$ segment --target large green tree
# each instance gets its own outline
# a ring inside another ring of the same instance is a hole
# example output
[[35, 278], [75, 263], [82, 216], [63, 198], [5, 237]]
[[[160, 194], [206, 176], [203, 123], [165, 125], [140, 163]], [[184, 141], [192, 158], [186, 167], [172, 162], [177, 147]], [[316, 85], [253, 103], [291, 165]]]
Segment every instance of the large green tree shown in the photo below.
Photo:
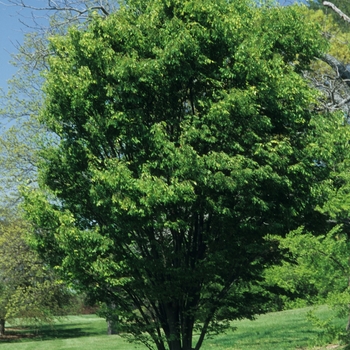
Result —
[[130, 0], [114, 14], [102, 19], [94, 14], [86, 31], [72, 28], [67, 36], [51, 38], [51, 53], [44, 91], [46, 96], [40, 122], [56, 136], [52, 145], [41, 151], [37, 165], [39, 170], [39, 188], [24, 191], [26, 212], [34, 227], [32, 242], [44, 259], [99, 301], [114, 305], [120, 320], [120, 327], [151, 348], [177, 350], [192, 350], [194, 332], [199, 334], [194, 348], [198, 350], [207, 332], [222, 330], [228, 320], [251, 317], [263, 311], [262, 274], [265, 268], [279, 262], [283, 255], [274, 239], [267, 238], [266, 233], [283, 235], [303, 224], [311, 231], [325, 227], [325, 216], [314, 209], [328, 198], [325, 186], [337, 161], [341, 162], [349, 151], [346, 145], [335, 153], [331, 136], [334, 128], [347, 128], [339, 115], [321, 115], [313, 110], [317, 95], [299, 73], [307, 68], [311, 59], [321, 54], [324, 44], [315, 26], [305, 19], [303, 10], [298, 7], [257, 7], [251, 1], [195, 0], [146, 1]]

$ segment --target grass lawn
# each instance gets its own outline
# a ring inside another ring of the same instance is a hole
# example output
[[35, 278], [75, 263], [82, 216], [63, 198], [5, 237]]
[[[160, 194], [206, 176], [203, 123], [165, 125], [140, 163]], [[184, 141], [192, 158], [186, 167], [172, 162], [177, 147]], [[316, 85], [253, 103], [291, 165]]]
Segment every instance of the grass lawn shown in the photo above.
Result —
[[[106, 336], [106, 324], [104, 320], [93, 315], [85, 315], [81, 316], [70, 316], [54, 324], [34, 329], [30, 327], [18, 327], [7, 329], [8, 337], [0, 340], [0, 350], [107, 350], [130, 350], [135, 349], [146, 350], [145, 346], [127, 343], [121, 336]], [[305, 314], [311, 309], [305, 308], [301, 309], [291, 310], [259, 316], [256, 321], [243, 320], [232, 324], [237, 327], [237, 331], [230, 331], [224, 334], [205, 341], [202, 350], [272, 350], [290, 350], [313, 349], [311, 345], [318, 334], [318, 330], [313, 328], [306, 319]], [[326, 318], [329, 313], [326, 307], [319, 308], [319, 314]], [[342, 349], [333, 345], [331, 349]], [[343, 324], [347, 324], [344, 319]]]
[[[314, 328], [306, 318], [306, 314], [312, 308], [305, 308], [267, 314], [259, 316], [256, 321], [243, 320], [232, 324], [237, 327], [236, 331], [217, 336], [213, 339], [209, 339], [204, 345], [203, 350], [215, 349], [222, 350], [277, 350], [316, 349], [312, 345], [316, 343], [316, 340], [320, 330]], [[330, 314], [329, 310], [325, 307], [321, 307], [318, 312], [317, 315], [323, 318], [328, 318]], [[340, 320], [341, 326], [346, 325], [346, 320]], [[333, 343], [330, 348], [335, 349], [341, 349], [341, 347], [336, 347]]]

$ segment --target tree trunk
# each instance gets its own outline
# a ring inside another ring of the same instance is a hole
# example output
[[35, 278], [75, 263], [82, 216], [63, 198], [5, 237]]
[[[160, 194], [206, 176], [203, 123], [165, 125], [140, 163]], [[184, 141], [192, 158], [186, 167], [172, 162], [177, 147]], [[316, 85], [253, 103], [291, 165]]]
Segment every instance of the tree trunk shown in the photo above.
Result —
[[174, 303], [169, 303], [166, 307], [166, 313], [168, 326], [169, 330], [169, 334], [167, 334], [167, 340], [169, 348], [169, 350], [182, 350], [180, 334], [179, 315], [179, 310], [177, 305], [174, 301]]
[[117, 328], [118, 322], [118, 320], [113, 320], [109, 319], [108, 321], [107, 319], [107, 334], [109, 335], [113, 335], [118, 334]]
[[183, 326], [182, 334], [182, 338], [183, 350], [192, 350], [192, 340], [193, 334], [192, 336], [193, 330], [193, 323], [194, 323], [192, 318], [188, 317], [186, 320], [186, 321]]
[[5, 319], [0, 319], [0, 337], [5, 335]]
[[[346, 328], [347, 333], [350, 329], [350, 303], [348, 306], [349, 310], [348, 315], [348, 320]], [[348, 279], [348, 287], [350, 287], [350, 276]], [[349, 258], [348, 263], [350, 266], [350, 260]]]
[[113, 335], [118, 334], [118, 329], [117, 331], [118, 323], [118, 317], [115, 313], [115, 304], [112, 303], [112, 304], [107, 305], [107, 306], [109, 310], [109, 314], [107, 317], [107, 334], [109, 335]]

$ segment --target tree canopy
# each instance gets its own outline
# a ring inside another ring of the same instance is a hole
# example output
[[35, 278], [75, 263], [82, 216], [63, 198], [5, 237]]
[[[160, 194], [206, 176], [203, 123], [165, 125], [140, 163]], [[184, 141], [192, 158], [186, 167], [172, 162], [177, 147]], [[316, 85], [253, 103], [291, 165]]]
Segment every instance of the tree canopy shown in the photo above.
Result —
[[53, 142], [38, 154], [39, 188], [24, 189], [26, 213], [33, 225], [32, 243], [44, 259], [96, 299], [114, 305], [120, 321], [120, 327], [151, 348], [177, 350], [193, 349], [193, 332], [200, 332], [194, 348], [199, 349], [207, 332], [220, 332], [232, 319], [249, 318], [264, 311], [263, 270], [281, 261], [284, 254], [271, 234], [282, 236], [302, 225], [310, 232], [326, 228], [327, 215], [315, 210], [327, 200], [326, 188], [339, 186], [333, 179], [337, 168], [349, 154], [348, 144], [341, 131], [348, 128], [341, 114], [320, 114], [317, 110], [317, 94], [301, 76], [313, 58], [321, 55], [326, 46], [317, 27], [305, 18], [305, 11], [298, 7], [257, 7], [251, 1], [199, 0], [143, 1], [129, 0], [115, 13], [103, 19], [93, 12], [87, 29], [71, 28], [67, 36], [51, 37], [49, 65], [44, 84], [45, 99], [39, 121], [54, 135]]

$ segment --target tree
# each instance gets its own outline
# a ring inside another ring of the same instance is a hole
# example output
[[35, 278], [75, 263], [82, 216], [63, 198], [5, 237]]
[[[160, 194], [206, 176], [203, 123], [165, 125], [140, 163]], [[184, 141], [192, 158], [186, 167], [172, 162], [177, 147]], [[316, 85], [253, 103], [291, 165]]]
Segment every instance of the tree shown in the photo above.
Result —
[[329, 1], [317, 0], [308, 0], [307, 2], [309, 7], [314, 10], [320, 10], [327, 15], [331, 16], [334, 21], [339, 25], [342, 31], [349, 31], [350, 28], [348, 23], [344, 22], [339, 16], [337, 13], [335, 13], [332, 7], [334, 6], [339, 9], [344, 13], [350, 13], [350, 7], [348, 1], [344, 0], [334, 0], [330, 2]]
[[5, 335], [5, 322], [9, 320], [15, 321], [17, 318], [41, 321], [48, 321], [55, 317], [66, 314], [72, 310], [74, 295], [57, 275], [43, 261], [39, 259], [38, 254], [31, 249], [26, 242], [25, 234], [28, 229], [27, 223], [22, 220], [18, 217], [13, 217], [3, 210], [1, 211], [0, 234], [0, 336]]
[[264, 269], [281, 261], [283, 254], [276, 240], [267, 238], [267, 234], [283, 235], [303, 224], [311, 231], [325, 226], [325, 216], [314, 209], [328, 198], [325, 189], [335, 165], [349, 154], [347, 145], [334, 159], [333, 129], [347, 129], [342, 116], [319, 114], [312, 106], [316, 104], [316, 93], [300, 75], [313, 57], [321, 55], [325, 45], [314, 25], [305, 20], [304, 11], [297, 7], [256, 7], [249, 1], [145, 1], [131, 0], [117, 12], [103, 19], [94, 14], [87, 30], [71, 28], [67, 36], [51, 38], [49, 66], [44, 90], [46, 97], [40, 120], [56, 137], [55, 144], [41, 151], [39, 159], [39, 188], [24, 190], [26, 213], [34, 227], [32, 243], [45, 261], [54, 266], [98, 300], [114, 306], [120, 321], [119, 327], [150, 348], [177, 350], [192, 350], [193, 332], [200, 332], [195, 350], [200, 348], [207, 333], [220, 331], [233, 319], [250, 318], [263, 311], [262, 282]]

